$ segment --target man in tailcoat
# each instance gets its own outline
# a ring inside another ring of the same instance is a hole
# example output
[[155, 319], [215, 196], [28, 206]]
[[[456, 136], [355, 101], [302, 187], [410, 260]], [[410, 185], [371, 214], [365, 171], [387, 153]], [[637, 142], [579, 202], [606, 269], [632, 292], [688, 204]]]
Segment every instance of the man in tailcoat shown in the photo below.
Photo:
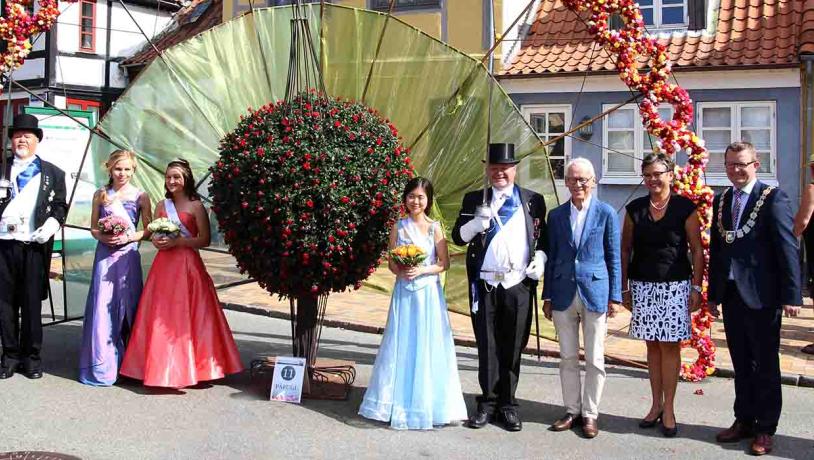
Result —
[[0, 366], [0, 380], [9, 378], [19, 371], [33, 380], [42, 377], [40, 353], [42, 339], [41, 304], [47, 297], [53, 238], [65, 220], [67, 212], [65, 179], [63, 171], [36, 155], [37, 148], [44, 135], [35, 116], [21, 113], [15, 117], [12, 126], [8, 128], [13, 157], [7, 159], [5, 170], [0, 178], [8, 180], [7, 187], [0, 187], [0, 334], [3, 350]]
[[479, 363], [479, 381], [482, 393], [477, 399], [478, 405], [475, 414], [470, 417], [468, 424], [471, 428], [480, 428], [493, 420], [500, 422], [507, 431], [521, 431], [522, 425], [517, 410], [515, 394], [519, 376], [521, 352], [528, 343], [532, 316], [532, 305], [538, 280], [543, 276], [547, 240], [545, 222], [546, 208], [543, 196], [515, 185], [516, 164], [513, 144], [490, 144], [487, 172], [492, 186], [486, 190], [487, 199], [486, 206], [482, 206], [484, 194], [483, 190], [466, 193], [452, 233], [453, 241], [459, 245], [468, 245], [466, 260], [472, 322], [477, 344]]

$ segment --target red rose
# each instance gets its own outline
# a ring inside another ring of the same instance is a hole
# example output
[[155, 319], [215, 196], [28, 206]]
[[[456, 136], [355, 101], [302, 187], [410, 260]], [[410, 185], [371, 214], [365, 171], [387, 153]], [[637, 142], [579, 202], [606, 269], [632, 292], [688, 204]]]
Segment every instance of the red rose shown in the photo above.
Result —
[[313, 208], [314, 206], [313, 200], [309, 199], [306, 202], [306, 206], [310, 208]]

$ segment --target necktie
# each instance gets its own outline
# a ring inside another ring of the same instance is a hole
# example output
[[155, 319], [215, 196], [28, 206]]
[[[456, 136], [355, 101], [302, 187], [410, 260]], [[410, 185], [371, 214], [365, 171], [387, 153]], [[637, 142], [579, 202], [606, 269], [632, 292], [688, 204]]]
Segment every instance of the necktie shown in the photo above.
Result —
[[40, 163], [38, 158], [35, 158], [23, 171], [19, 173], [16, 179], [17, 185], [17, 190], [20, 191], [24, 188], [33, 177], [40, 173]]
[[737, 231], [742, 211], [742, 199], [745, 194], [741, 189], [735, 189], [734, 194], [732, 214], [732, 229]]

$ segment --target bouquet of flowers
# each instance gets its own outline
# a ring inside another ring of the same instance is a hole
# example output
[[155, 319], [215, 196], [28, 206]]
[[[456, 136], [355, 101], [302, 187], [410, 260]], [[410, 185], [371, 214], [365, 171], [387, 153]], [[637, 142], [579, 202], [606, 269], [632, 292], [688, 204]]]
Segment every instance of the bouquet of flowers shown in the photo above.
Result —
[[400, 266], [409, 267], [415, 267], [421, 264], [426, 259], [427, 255], [425, 251], [416, 245], [410, 244], [395, 247], [390, 251], [390, 255], [393, 261]]
[[127, 232], [130, 226], [126, 219], [116, 215], [111, 215], [100, 219], [97, 223], [97, 227], [103, 234], [107, 234], [115, 236], [118, 236]]
[[148, 229], [153, 235], [166, 236], [164, 237], [175, 238], [180, 234], [180, 228], [178, 224], [167, 218], [163, 217], [154, 220], [148, 225]]

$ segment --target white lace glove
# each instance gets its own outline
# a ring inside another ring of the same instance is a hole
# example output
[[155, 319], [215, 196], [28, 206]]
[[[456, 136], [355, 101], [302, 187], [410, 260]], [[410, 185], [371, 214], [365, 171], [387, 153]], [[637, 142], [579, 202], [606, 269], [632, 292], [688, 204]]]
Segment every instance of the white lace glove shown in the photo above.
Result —
[[49, 217], [43, 224], [43, 225], [34, 231], [31, 235], [31, 239], [39, 244], [43, 244], [50, 240], [54, 235], [61, 227], [60, 223], [53, 217]]
[[468, 222], [461, 227], [460, 232], [462, 240], [468, 243], [470, 241], [477, 235], [489, 229], [490, 225], [490, 217], [485, 215], [476, 215]]
[[538, 281], [542, 278], [544, 273], [545, 265], [547, 258], [546, 254], [540, 250], [535, 251], [533, 259], [527, 267], [525, 271], [526, 276], [531, 279]]

